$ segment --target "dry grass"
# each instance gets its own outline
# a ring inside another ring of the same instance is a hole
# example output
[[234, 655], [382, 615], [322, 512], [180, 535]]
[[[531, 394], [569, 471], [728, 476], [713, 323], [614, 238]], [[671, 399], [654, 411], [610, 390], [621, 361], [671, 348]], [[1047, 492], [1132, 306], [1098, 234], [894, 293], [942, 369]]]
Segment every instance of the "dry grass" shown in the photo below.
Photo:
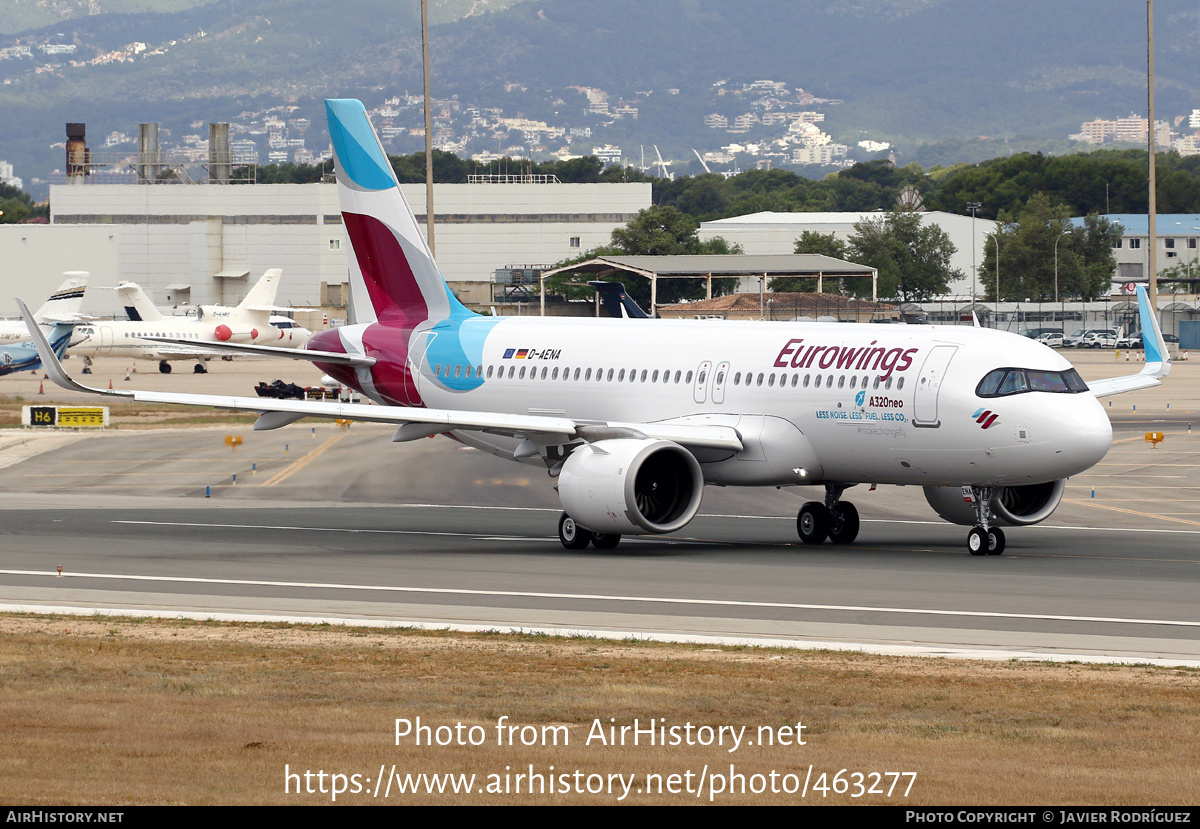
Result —
[[[972, 662], [752, 649], [725, 649], [511, 636], [9, 615], [0, 619], [0, 726], [6, 738], [0, 762], [0, 801], [10, 804], [325, 803], [330, 795], [284, 795], [284, 768], [377, 776], [381, 763], [402, 773], [474, 772], [484, 786], [488, 775], [534, 771], [637, 774], [727, 771], [731, 762], [744, 774], [812, 773], [916, 771], [909, 798], [831, 796], [828, 801], [925, 804], [1193, 804], [1200, 796], [1195, 759], [1200, 751], [1200, 673], [1162, 668]], [[608, 747], [584, 744], [594, 718], [607, 725], [611, 716], [619, 725], [661, 716], [668, 725], [747, 725], [750, 739], [757, 727], [804, 723], [807, 745], [783, 747]], [[480, 747], [394, 745], [394, 720], [419, 716], [425, 725], [483, 725], [488, 741]], [[505, 714], [516, 725], [566, 724], [570, 747], [497, 747], [494, 724]], [[407, 797], [404, 802], [543, 803], [613, 803], [616, 797], [604, 795], [492, 795]], [[633, 795], [626, 802], [697, 803], [694, 794]], [[716, 802], [799, 802], [799, 796], [725, 795]], [[372, 803], [368, 794], [344, 794], [338, 802]]]

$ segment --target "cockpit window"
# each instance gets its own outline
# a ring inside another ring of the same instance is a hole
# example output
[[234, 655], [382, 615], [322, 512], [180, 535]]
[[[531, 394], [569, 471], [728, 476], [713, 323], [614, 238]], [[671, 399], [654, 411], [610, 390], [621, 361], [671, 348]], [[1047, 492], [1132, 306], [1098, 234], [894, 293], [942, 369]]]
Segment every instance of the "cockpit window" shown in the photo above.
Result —
[[980, 397], [1000, 397], [1034, 391], [1054, 393], [1077, 393], [1087, 391], [1087, 386], [1075, 369], [1059, 372], [1013, 368], [1001, 368], [989, 372], [978, 384], [976, 394]]

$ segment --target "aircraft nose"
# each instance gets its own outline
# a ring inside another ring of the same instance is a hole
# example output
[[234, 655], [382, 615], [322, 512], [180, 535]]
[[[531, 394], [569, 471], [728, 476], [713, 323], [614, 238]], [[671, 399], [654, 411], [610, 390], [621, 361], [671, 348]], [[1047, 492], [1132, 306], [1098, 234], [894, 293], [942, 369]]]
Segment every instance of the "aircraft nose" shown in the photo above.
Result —
[[1112, 439], [1112, 426], [1107, 414], [1097, 399], [1084, 395], [1078, 395], [1069, 418], [1063, 423], [1064, 431], [1063, 452], [1067, 461], [1079, 471], [1083, 471], [1093, 466], [1103, 459], [1111, 447]]

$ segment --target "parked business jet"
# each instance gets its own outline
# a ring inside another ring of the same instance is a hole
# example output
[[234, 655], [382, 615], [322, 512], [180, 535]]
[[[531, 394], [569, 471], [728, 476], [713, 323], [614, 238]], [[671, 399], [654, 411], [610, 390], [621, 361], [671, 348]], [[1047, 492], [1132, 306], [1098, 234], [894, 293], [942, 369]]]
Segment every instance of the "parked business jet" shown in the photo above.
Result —
[[216, 347], [223, 343], [269, 344], [279, 349], [300, 348], [312, 333], [293, 323], [286, 329], [272, 325], [270, 319], [281, 269], [271, 269], [265, 273], [237, 307], [200, 305], [200, 318], [163, 316], [135, 283], [125, 283], [117, 288], [124, 302], [135, 309], [136, 320], [87, 322], [78, 326], [68, 350], [84, 357], [87, 365], [94, 356], [124, 356], [132, 359], [157, 360], [161, 373], [171, 373], [170, 360], [195, 359], [194, 372], [206, 373], [206, 360], [229, 353]]
[[[25, 329], [25, 340], [18, 342], [5, 342], [0, 345], [0, 376], [28, 370], [36, 370], [42, 366], [42, 360], [37, 344], [30, 340], [28, 329]], [[57, 357], [61, 357], [71, 336], [72, 323], [55, 323], [50, 329], [48, 340], [49, 346]]]
[[355, 324], [316, 334], [295, 356], [308, 360], [383, 406], [90, 389], [70, 379], [39, 337], [53, 379], [68, 388], [129, 398], [260, 412], [255, 429], [275, 429], [309, 416], [395, 423], [397, 442], [446, 433], [473, 447], [545, 469], [556, 480], [562, 507], [558, 536], [566, 548], [613, 548], [624, 534], [670, 533], [684, 528], [698, 512], [704, 485], [824, 486], [825, 500], [805, 503], [798, 512], [798, 534], [804, 543], [851, 543], [859, 532], [858, 511], [841, 496], [856, 484], [918, 485], [943, 518], [970, 525], [968, 549], [973, 555], [1000, 554], [1006, 544], [1001, 525], [1033, 524], [1047, 518], [1060, 503], [1065, 480], [1103, 459], [1111, 444], [1111, 423], [1096, 397], [1158, 385], [1170, 368], [1169, 356], [1143, 293], [1139, 295], [1143, 329], [1155, 334], [1142, 372], [1087, 385], [1065, 359], [1041, 344], [1016, 335], [980, 328], [861, 324], [480, 317], [465, 309], [447, 289], [360, 101], [331, 99], [326, 105], [335, 156], [343, 220], [353, 253], [349, 265]]
[[[66, 279], [33, 316], [36, 322], [48, 330], [56, 323], [77, 323], [85, 318], [79, 314], [89, 276], [89, 272], [71, 271], [63, 274]], [[0, 343], [11, 343], [30, 340], [30, 336], [24, 320], [0, 320]]]

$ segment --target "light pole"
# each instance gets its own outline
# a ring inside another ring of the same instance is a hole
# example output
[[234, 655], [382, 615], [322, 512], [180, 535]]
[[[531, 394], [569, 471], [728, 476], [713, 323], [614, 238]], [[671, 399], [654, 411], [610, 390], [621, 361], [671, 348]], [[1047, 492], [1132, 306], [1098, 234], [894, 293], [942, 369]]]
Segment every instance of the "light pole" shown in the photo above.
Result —
[[[1054, 273], [1055, 301], [1059, 302], [1058, 265], [1058, 260], [1057, 245], [1064, 235], [1069, 235], [1071, 231], [1065, 230], [1058, 235], [1055, 241], [1054, 248]], [[1065, 322], [1065, 303], [1060, 310], [1064, 318], [1061, 322]], [[1065, 324], [1063, 328], [1065, 334]]]
[[976, 233], [974, 233], [974, 218], [976, 218], [976, 212], [983, 206], [983, 202], [967, 202], [967, 210], [971, 210], [971, 311], [974, 312], [974, 298], [976, 298], [976, 279], [979, 275], [979, 267], [976, 263]]

